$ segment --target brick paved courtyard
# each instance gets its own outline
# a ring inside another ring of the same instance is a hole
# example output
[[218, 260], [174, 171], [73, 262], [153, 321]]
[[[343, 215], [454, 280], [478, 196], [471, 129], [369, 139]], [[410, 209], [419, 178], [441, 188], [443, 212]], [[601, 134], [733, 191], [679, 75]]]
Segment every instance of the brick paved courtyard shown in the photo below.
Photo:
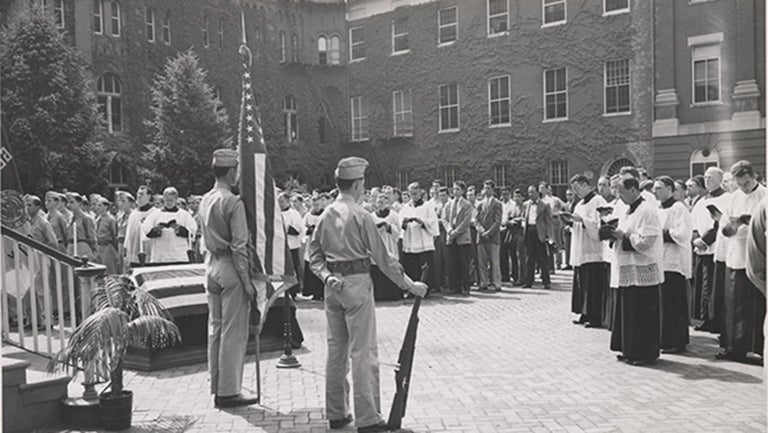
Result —
[[[683, 355], [664, 355], [653, 367], [633, 367], [616, 361], [614, 353], [608, 350], [609, 334], [606, 330], [584, 328], [570, 323], [570, 273], [558, 272], [552, 290], [506, 288], [500, 293], [474, 293], [469, 297], [436, 297], [423, 302], [408, 411], [404, 425], [418, 432], [674, 432], [693, 431], [716, 432], [766, 432], [766, 392], [762, 367], [715, 360], [716, 336], [693, 331], [691, 349]], [[303, 366], [293, 371], [274, 368], [279, 352], [262, 356], [264, 406], [221, 411], [214, 409], [208, 387], [206, 366], [202, 364], [160, 372], [127, 372], [126, 388], [134, 390], [134, 432], [271, 432], [289, 433], [326, 431], [324, 400], [325, 327], [322, 304], [303, 300], [298, 315], [306, 338], [304, 347], [296, 353]], [[409, 302], [381, 303], [377, 309], [383, 409], [387, 416], [395, 388], [391, 364], [396, 361], [410, 309]], [[253, 356], [246, 366], [246, 387], [253, 388], [254, 371]], [[69, 431], [60, 429], [46, 429], [39, 432]]]

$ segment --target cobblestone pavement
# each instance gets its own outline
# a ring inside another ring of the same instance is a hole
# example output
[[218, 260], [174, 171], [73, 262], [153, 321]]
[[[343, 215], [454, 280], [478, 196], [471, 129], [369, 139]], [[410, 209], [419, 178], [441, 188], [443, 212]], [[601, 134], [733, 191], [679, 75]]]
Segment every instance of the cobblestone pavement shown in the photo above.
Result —
[[[434, 297], [422, 303], [421, 318], [405, 426], [419, 432], [697, 432], [766, 432], [766, 392], [762, 367], [715, 360], [716, 336], [692, 331], [692, 343], [683, 355], [664, 355], [654, 367], [633, 367], [616, 361], [615, 354], [609, 350], [609, 332], [599, 329], [586, 329], [570, 322], [570, 272], [557, 272], [552, 290], [506, 288], [501, 292], [474, 292], [468, 297]], [[303, 367], [291, 371], [274, 368], [280, 353], [270, 353], [262, 358], [264, 406], [221, 411], [212, 407], [205, 364], [158, 372], [126, 372], [126, 388], [134, 390], [134, 432], [264, 432], [297, 433], [326, 431], [324, 394], [325, 326], [321, 303], [300, 302], [299, 320], [305, 333], [305, 346], [296, 353]], [[394, 387], [392, 363], [396, 361], [410, 311], [410, 302], [381, 303], [377, 308], [383, 411], [388, 414]], [[254, 365], [252, 356], [246, 366], [245, 385], [253, 390]], [[45, 433], [67, 430], [45, 429]]]

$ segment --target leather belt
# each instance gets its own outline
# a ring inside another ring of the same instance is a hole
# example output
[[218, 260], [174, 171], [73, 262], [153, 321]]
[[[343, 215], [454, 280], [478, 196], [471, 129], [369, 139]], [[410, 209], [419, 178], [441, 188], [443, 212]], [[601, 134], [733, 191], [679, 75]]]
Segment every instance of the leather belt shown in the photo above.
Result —
[[327, 266], [330, 271], [335, 274], [341, 274], [342, 276], [346, 276], [356, 274], [366, 274], [370, 272], [371, 261], [368, 257], [364, 259], [359, 259], [340, 262], [327, 263]]

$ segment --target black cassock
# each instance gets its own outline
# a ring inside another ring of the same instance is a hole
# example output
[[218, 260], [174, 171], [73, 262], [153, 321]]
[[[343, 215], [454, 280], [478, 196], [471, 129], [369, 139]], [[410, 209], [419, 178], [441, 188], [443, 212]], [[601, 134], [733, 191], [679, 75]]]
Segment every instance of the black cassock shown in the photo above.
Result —
[[630, 361], [653, 361], [658, 358], [660, 349], [660, 304], [659, 285], [651, 286], [638, 286], [620, 287], [616, 293], [610, 346], [611, 350], [621, 352]]

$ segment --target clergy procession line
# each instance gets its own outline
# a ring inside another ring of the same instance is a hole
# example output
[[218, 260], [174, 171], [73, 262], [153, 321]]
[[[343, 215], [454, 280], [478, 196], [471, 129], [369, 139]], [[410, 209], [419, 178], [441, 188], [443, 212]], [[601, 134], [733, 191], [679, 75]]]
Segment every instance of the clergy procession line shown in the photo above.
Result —
[[[310, 195], [283, 190], [278, 197], [291, 258], [300, 282], [289, 291], [294, 298], [300, 294], [324, 301], [328, 323], [328, 355], [326, 375], [326, 413], [332, 428], [341, 428], [355, 419], [359, 432], [386, 431], [380, 408], [374, 300], [402, 299], [405, 294], [428, 297], [433, 294], [468, 296], [471, 289], [501, 291], [503, 281], [530, 289], [537, 272], [546, 290], [556, 266], [573, 269], [572, 312], [580, 316], [573, 323], [611, 330], [610, 349], [619, 352], [618, 359], [635, 366], [653, 363], [661, 353], [683, 352], [689, 342], [689, 327], [720, 334], [720, 359], [762, 363], [765, 304], [766, 192], [750, 161], [738, 161], [727, 173], [714, 166], [685, 182], [662, 176], [650, 180], [644, 170], [625, 166], [613, 177], [601, 177], [594, 188], [584, 174], [571, 177], [566, 203], [555, 196], [546, 182], [528, 186], [526, 199], [521, 189], [501, 188], [499, 201], [493, 181], [485, 180], [480, 191], [458, 180], [449, 188], [435, 180], [427, 193], [415, 182], [405, 192], [389, 186], [364, 189], [365, 160], [353, 157], [341, 160], [336, 171], [336, 188], [319, 188]], [[103, 196], [49, 191], [45, 196], [45, 209], [37, 195], [24, 197], [29, 220], [20, 230], [50, 246], [106, 265], [109, 273], [120, 273], [145, 264], [201, 262], [205, 251], [209, 315], [209, 366], [215, 407], [249, 405], [258, 400], [240, 393], [250, 302], [260, 284], [249, 273], [245, 208], [230, 187], [237, 184], [237, 151], [222, 148], [214, 153], [212, 168], [217, 185], [203, 197], [180, 198], [172, 186], [155, 196], [148, 186], [138, 188], [136, 199], [122, 190], [115, 193], [116, 208]], [[351, 358], [356, 417], [350, 415], [348, 375]], [[36, 278], [34, 294], [40, 298], [42, 285]], [[418, 282], [425, 268], [427, 285]]]

